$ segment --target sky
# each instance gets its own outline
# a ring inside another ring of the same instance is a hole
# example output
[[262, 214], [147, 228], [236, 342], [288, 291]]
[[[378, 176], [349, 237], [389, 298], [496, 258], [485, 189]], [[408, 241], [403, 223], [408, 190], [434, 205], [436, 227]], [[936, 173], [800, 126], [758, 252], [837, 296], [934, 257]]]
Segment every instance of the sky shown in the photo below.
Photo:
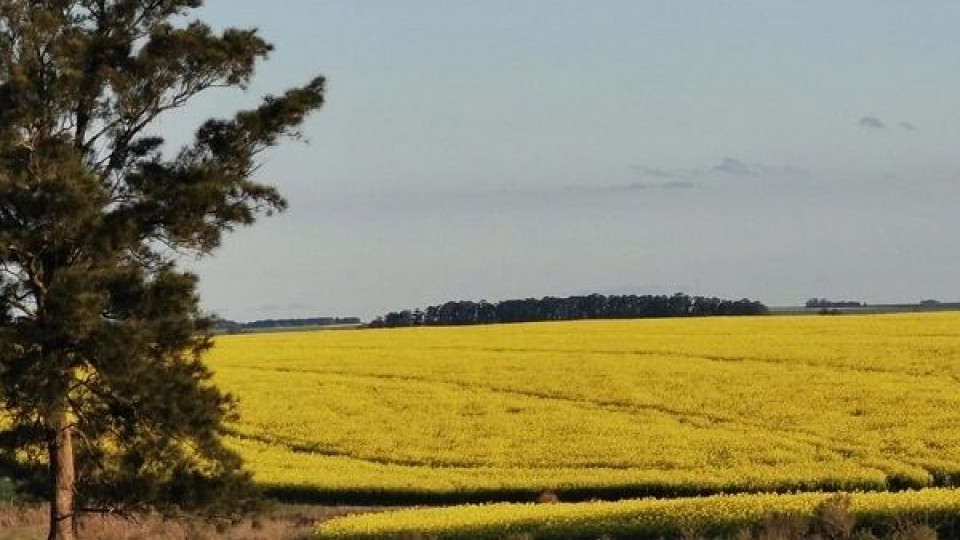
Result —
[[171, 142], [188, 135], [208, 116], [225, 116], [322, 73], [328, 80], [327, 104], [304, 127], [306, 142], [286, 141], [265, 155], [257, 179], [278, 186], [291, 203], [289, 211], [233, 232], [209, 258], [182, 262], [199, 275], [203, 309], [237, 320], [318, 316], [358, 316], [365, 319], [390, 311], [464, 299], [481, 300], [588, 294], [687, 294], [758, 299], [771, 306], [803, 304], [811, 296], [872, 302], [960, 301], [960, 91], [960, 3], [949, 1], [785, 1], [389, 0], [209, 0], [196, 15], [215, 27], [255, 27], [276, 47], [248, 90], [211, 92], [159, 125]]

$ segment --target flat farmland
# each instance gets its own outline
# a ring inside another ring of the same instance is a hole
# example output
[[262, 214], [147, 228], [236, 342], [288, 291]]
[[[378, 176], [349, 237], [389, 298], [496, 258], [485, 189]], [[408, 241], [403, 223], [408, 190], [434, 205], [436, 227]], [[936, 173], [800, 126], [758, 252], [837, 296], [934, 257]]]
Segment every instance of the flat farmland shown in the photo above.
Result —
[[231, 426], [230, 444], [242, 453], [258, 481], [280, 496], [313, 502], [370, 504], [533, 500], [542, 491], [556, 492], [562, 501], [652, 496], [671, 497], [731, 492], [889, 490], [960, 484], [960, 313], [828, 316], [804, 316], [561, 322], [487, 326], [333, 331], [220, 336], [207, 360], [216, 372], [216, 382], [239, 399], [241, 418]]

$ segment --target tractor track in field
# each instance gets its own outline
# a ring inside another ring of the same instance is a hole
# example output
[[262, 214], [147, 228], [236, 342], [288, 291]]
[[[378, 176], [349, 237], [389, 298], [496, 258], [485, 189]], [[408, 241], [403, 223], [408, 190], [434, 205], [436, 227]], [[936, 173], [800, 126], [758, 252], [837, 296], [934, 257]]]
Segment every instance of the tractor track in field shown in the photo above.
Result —
[[[851, 459], [864, 468], [877, 470], [889, 477], [897, 472], [893, 465], [929, 472], [922, 465], [885, 457], [882, 464], [865, 449], [849, 441], [822, 435], [808, 430], [787, 429], [765, 425], [758, 422], [746, 422], [741, 418], [678, 409], [656, 404], [647, 404], [621, 400], [586, 399], [554, 393], [504, 387], [490, 384], [447, 380], [413, 375], [359, 372], [344, 370], [316, 369], [274, 368], [258, 366], [243, 366], [242, 369], [283, 373], [308, 373], [318, 375], [330, 375], [348, 378], [406, 382], [429, 385], [438, 384], [469, 390], [479, 390], [528, 398], [570, 404], [576, 406], [626, 414], [641, 412], [652, 412], [698, 429], [714, 429], [737, 433], [758, 431], [769, 434], [791, 443], [829, 452], [835, 455], [838, 460]], [[356, 458], [351, 455], [349, 457], [387, 465], [416, 466], [432, 466], [421, 462], [402, 460]], [[465, 462], [450, 465], [475, 468], [484, 466], [479, 464]], [[341, 451], [329, 455], [344, 456]], [[302, 441], [297, 441], [301, 446], [305, 447]], [[705, 358], [691, 355], [692, 358]], [[310, 450], [301, 449], [304, 453]]]

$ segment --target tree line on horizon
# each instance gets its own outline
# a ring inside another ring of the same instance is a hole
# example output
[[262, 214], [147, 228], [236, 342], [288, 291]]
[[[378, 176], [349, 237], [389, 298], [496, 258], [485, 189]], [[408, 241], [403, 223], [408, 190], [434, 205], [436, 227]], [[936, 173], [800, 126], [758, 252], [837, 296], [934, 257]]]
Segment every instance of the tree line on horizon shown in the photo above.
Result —
[[423, 326], [445, 326], [594, 319], [613, 319], [759, 315], [768, 314], [768, 308], [760, 302], [748, 299], [733, 300], [676, 293], [672, 295], [610, 295], [594, 294], [583, 296], [513, 299], [492, 303], [485, 301], [451, 301], [421, 309], [395, 311], [374, 319], [367, 326], [371, 328], [385, 328]]
[[867, 307], [867, 303], [861, 301], [843, 300], [837, 301], [824, 298], [811, 298], [805, 302], [805, 308], [856, 308]]
[[360, 317], [313, 317], [305, 318], [261, 319], [247, 322], [242, 322], [226, 319], [218, 319], [214, 326], [215, 330], [228, 333], [242, 332], [246, 330], [251, 330], [281, 328], [291, 328], [315, 326], [358, 325], [362, 323]]

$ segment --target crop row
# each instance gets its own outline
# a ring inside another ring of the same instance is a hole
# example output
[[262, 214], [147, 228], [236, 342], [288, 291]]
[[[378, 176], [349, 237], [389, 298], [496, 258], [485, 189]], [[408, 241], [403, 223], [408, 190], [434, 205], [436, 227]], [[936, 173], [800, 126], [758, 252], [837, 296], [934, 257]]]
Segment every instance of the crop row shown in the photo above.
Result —
[[580, 539], [730, 537], [772, 522], [788, 523], [792, 529], [814, 527], [833, 529], [822, 531], [826, 537], [846, 538], [857, 528], [888, 534], [908, 523], [921, 523], [939, 527], [946, 537], [954, 534], [960, 509], [960, 490], [929, 489], [894, 493], [860, 493], [844, 496], [816, 493], [782, 495], [760, 494], [721, 495], [699, 498], [630, 500], [626, 501], [552, 504], [509, 504], [467, 505], [444, 508], [414, 509], [337, 518], [318, 526], [317, 537], [323, 540], [356, 540], [426, 538], [434, 540], [519, 538], [540, 539]]

